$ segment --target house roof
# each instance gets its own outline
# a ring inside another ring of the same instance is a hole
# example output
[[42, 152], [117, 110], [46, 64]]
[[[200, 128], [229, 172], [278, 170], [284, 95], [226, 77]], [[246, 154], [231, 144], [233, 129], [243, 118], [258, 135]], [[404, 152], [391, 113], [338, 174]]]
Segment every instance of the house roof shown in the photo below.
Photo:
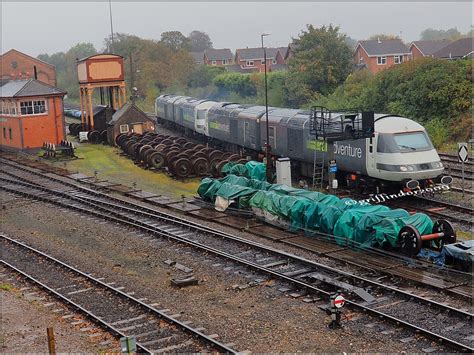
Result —
[[25, 57], [31, 60], [42, 63], [55, 69], [55, 66], [51, 64], [39, 59], [26, 54], [15, 49], [10, 49], [10, 50], [4, 53], [0, 56], [0, 59], [8, 54], [12, 52]]
[[435, 58], [462, 58], [470, 55], [473, 51], [473, 42], [474, 38], [470, 37], [462, 38], [458, 40], [453, 42], [442, 48], [433, 54]]
[[4, 80], [0, 81], [0, 97], [5, 98], [29, 97], [34, 96], [42, 96], [61, 95], [63, 96], [67, 94], [67, 92], [55, 87], [34, 79], [26, 79], [22, 80]]
[[[250, 48], [238, 49], [236, 50], [236, 54], [240, 59], [241, 60], [263, 60], [264, 58], [264, 53], [263, 48], [259, 47], [257, 48]], [[279, 52], [279, 48], [266, 48], [266, 53], [267, 59], [276, 59], [278, 52]]]
[[152, 118], [151, 118], [134, 104], [135, 103], [129, 102], [125, 104], [118, 110], [112, 115], [112, 119], [106, 124], [111, 125], [113, 125], [118, 121], [127, 113], [130, 111], [137, 117], [137, 122], [139, 122], [139, 118], [142, 118], [146, 120], [154, 122]]
[[230, 60], [234, 57], [230, 49], [226, 48], [223, 49], [208, 49], [204, 51], [204, 55], [206, 56], [208, 60]]
[[190, 52], [189, 54], [192, 56], [196, 64], [203, 64], [204, 52]]
[[287, 47], [278, 47], [278, 49], [280, 52], [283, 58], [285, 59], [289, 53], [289, 48], [290, 50], [289, 46], [285, 46]]
[[410, 51], [402, 41], [398, 39], [391, 40], [369, 40], [359, 41], [356, 47], [356, 50], [360, 45], [364, 49], [369, 56], [389, 55], [402, 54], [410, 54]]
[[417, 47], [423, 54], [423, 55], [430, 56], [447, 45], [451, 43], [451, 41], [449, 40], [424, 40], [422, 41], [415, 41], [410, 44], [410, 50], [413, 45]]
[[258, 72], [260, 70], [256, 67], [246, 68], [238, 64], [234, 64], [232, 65], [228, 65], [224, 68], [229, 72], [248, 73]]

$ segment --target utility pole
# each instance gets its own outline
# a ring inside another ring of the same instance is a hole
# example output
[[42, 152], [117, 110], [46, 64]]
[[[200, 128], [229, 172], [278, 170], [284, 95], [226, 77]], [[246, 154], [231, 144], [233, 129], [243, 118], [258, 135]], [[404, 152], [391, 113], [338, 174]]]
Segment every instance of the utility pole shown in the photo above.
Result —
[[113, 53], [114, 34], [113, 28], [112, 11], [111, 0], [109, 0], [109, 13], [110, 21], [111, 37], [111, 41], [109, 51], [111, 53]]
[[266, 127], [266, 144], [265, 148], [266, 158], [266, 176], [267, 182], [271, 183], [272, 179], [271, 165], [270, 154], [270, 148], [271, 150], [269, 139], [269, 130], [268, 107], [268, 100], [267, 77], [267, 62], [266, 49], [264, 46], [264, 37], [271, 35], [268, 33], [261, 33], [261, 43], [263, 51], [264, 57], [264, 67], [265, 97], [265, 105]]

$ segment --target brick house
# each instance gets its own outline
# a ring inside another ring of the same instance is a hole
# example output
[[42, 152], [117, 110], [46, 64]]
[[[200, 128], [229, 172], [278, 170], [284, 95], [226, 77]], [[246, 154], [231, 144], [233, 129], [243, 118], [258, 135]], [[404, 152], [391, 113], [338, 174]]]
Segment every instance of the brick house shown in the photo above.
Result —
[[451, 60], [455, 60], [469, 58], [473, 59], [474, 55], [473, 42], [474, 38], [470, 37], [462, 38], [451, 43], [450, 43], [433, 54], [433, 57], [443, 59]]
[[395, 65], [400, 64], [411, 59], [411, 53], [404, 43], [398, 39], [394, 39], [392, 40], [371, 40], [359, 41], [357, 45], [353, 56], [355, 65], [358, 66], [365, 65], [373, 74]]
[[412, 59], [416, 59], [424, 57], [433, 57], [434, 53], [447, 46], [452, 41], [448, 40], [422, 40], [420, 41], [414, 41], [409, 45], [409, 49], [412, 55]]
[[66, 94], [66, 92], [37, 80], [31, 79], [24, 79], [20, 80], [0, 80], [0, 145], [2, 148], [25, 149], [42, 147], [44, 142], [59, 144], [65, 137], [65, 127], [63, 109], [63, 98]]
[[224, 48], [226, 49], [208, 49], [204, 51], [204, 64], [210, 66], [222, 66], [229, 65], [233, 64], [233, 55], [230, 49]]
[[[243, 49], [236, 49], [235, 62], [244, 70], [255, 70], [255, 68], [260, 72], [265, 72], [265, 67], [264, 52], [263, 48], [247, 48]], [[267, 71], [272, 71], [272, 66], [279, 69], [286, 65], [285, 61], [279, 48], [266, 48], [267, 66]]]
[[11, 49], [0, 56], [0, 79], [5, 80], [24, 79], [35, 78], [35, 70], [36, 72], [36, 79], [52, 86], [56, 86], [56, 74], [55, 67], [52, 65], [14, 49]]

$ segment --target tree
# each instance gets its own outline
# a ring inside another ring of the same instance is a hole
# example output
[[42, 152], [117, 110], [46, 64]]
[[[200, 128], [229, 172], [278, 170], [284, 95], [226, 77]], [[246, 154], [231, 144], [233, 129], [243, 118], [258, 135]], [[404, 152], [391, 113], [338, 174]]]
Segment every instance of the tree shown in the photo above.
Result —
[[424, 30], [423, 30], [420, 35], [420, 39], [423, 40], [444, 40], [442, 39], [456, 40], [462, 37], [461, 33], [456, 29], [458, 28], [451, 28], [447, 30], [440, 30], [429, 28]]
[[213, 45], [208, 34], [207, 33], [195, 30], [190, 33], [188, 37], [190, 51], [195, 52], [201, 52], [207, 49], [209, 49], [213, 48]]
[[162, 33], [160, 42], [172, 49], [173, 51], [177, 51], [181, 49], [189, 49], [189, 39], [183, 35], [180, 31], [168, 31]]
[[340, 84], [345, 80], [351, 70], [352, 56], [352, 52], [346, 43], [346, 35], [339, 32], [339, 27], [331, 25], [316, 28], [311, 25], [307, 25], [306, 31], [302, 31], [298, 38], [292, 39], [295, 46], [294, 56], [289, 60], [289, 75], [287, 80], [290, 104], [295, 105], [300, 105], [305, 104], [316, 97], [320, 94], [326, 95], [330, 93]]
[[401, 38], [397, 35], [391, 34], [376, 34], [369, 37], [369, 40], [390, 40], [399, 39]]

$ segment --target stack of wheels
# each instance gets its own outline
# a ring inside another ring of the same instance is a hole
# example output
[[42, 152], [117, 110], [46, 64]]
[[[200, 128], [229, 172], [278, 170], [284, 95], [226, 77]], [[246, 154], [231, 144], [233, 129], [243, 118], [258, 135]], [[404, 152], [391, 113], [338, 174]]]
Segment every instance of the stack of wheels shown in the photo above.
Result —
[[78, 136], [80, 131], [82, 131], [82, 124], [77, 123], [73, 123], [69, 125], [69, 130], [70, 134], [74, 136]]
[[175, 137], [163, 135], [151, 132], [148, 132], [142, 135], [138, 134], [121, 134], [115, 138], [115, 142], [124, 152], [137, 162], [143, 163], [147, 166], [154, 169], [160, 169], [166, 167], [171, 174], [179, 178], [185, 178], [192, 175], [199, 176], [205, 176], [211, 174], [217, 177], [221, 176], [221, 170], [224, 165], [229, 162], [246, 163], [247, 159], [242, 159], [239, 155], [221, 151], [188, 141], [182, 137]]

